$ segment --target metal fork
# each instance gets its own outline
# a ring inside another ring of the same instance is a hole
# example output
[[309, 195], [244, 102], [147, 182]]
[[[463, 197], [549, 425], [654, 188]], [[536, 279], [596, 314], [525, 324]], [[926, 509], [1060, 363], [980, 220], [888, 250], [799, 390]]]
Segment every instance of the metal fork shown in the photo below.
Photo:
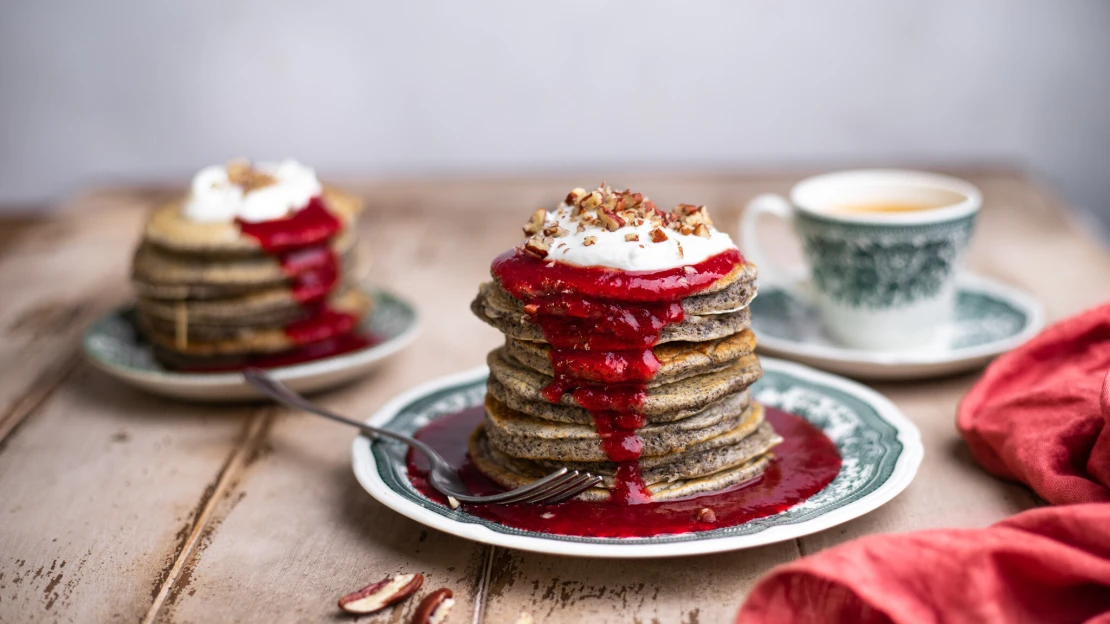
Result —
[[339, 415], [309, 401], [260, 368], [250, 367], [243, 371], [244, 377], [254, 387], [276, 401], [359, 429], [372, 438], [380, 436], [399, 441], [423, 453], [431, 464], [430, 483], [440, 492], [461, 502], [480, 504], [551, 504], [567, 500], [600, 483], [603, 479], [587, 472], [571, 471], [564, 467], [536, 481], [509, 491], [493, 495], [479, 496], [471, 494], [458, 476], [457, 471], [447, 461], [428, 445], [421, 441], [390, 430], [376, 427]]

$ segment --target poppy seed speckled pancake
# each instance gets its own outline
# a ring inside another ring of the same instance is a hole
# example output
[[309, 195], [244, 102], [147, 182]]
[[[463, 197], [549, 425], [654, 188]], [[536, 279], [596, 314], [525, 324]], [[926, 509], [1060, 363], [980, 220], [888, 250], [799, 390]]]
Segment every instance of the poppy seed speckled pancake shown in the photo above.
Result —
[[[155, 210], [147, 222], [143, 234], [143, 242], [181, 253], [234, 255], [253, 255], [262, 251], [257, 239], [241, 232], [238, 224], [234, 222], [199, 222], [188, 219], [181, 212], [182, 197], [166, 204]], [[343, 230], [354, 223], [362, 209], [362, 201], [351, 195], [326, 187], [323, 193], [323, 199], [329, 211], [339, 219]]]
[[[749, 328], [723, 338], [701, 342], [676, 341], [662, 344], [653, 348], [653, 352], [661, 367], [652, 377], [651, 385], [659, 385], [676, 381], [692, 376], [725, 368], [737, 359], [755, 352], [756, 338]], [[537, 372], [550, 376], [554, 374], [550, 359], [551, 347], [545, 343], [517, 340], [509, 338], [505, 344], [506, 355], [515, 361]], [[578, 377], [603, 384], [607, 379], [591, 377], [589, 370], [578, 373]]]
[[[722, 278], [703, 291], [685, 298], [681, 302], [685, 314], [690, 315], [715, 314], [739, 309], [747, 306], [756, 295], [757, 290], [755, 265], [749, 263], [736, 268], [728, 275]], [[480, 296], [486, 298], [488, 305], [500, 310], [523, 313], [523, 303], [516, 299], [502, 286], [497, 279], [480, 285]]]
[[[532, 459], [549, 459], [564, 462], [602, 462], [608, 459], [602, 447], [601, 436], [593, 425], [575, 425], [536, 419], [509, 408], [487, 393], [486, 400], [486, 430], [494, 447], [511, 456]], [[650, 457], [675, 453], [728, 431], [736, 429], [746, 423], [748, 433], [760, 424], [761, 416], [757, 419], [749, 407], [738, 412], [730, 410], [707, 411], [693, 417], [670, 423], [650, 424], [637, 430], [637, 434], [643, 442], [642, 457]]]
[[[138, 294], [142, 297], [157, 299], [205, 299], [234, 296], [254, 290], [287, 285], [290, 279], [276, 258], [260, 251], [256, 254], [227, 256], [172, 253], [155, 245], [142, 244], [135, 251], [132, 267], [132, 281]], [[336, 235], [329, 247], [339, 260], [340, 272], [363, 272], [366, 267], [360, 260], [368, 256], [358, 253], [356, 245], [357, 238], [351, 229]]]
[[[718, 339], [748, 328], [750, 324], [750, 309], [744, 308], [736, 311], [702, 315], [687, 315], [683, 321], [666, 325], [661, 332], [658, 343], [664, 343], [674, 341], [701, 341]], [[471, 310], [476, 316], [508, 337], [527, 341], [546, 342], [542, 329], [531, 321], [531, 317], [522, 311], [519, 312], [490, 305], [483, 292], [471, 303]]]
[[[152, 318], [176, 322], [183, 316], [191, 323], [202, 324], [216, 324], [235, 327], [262, 324], [281, 324], [283, 320], [289, 322], [304, 315], [304, 305], [296, 299], [292, 290], [288, 286], [280, 285], [225, 298], [198, 300], [163, 300], [138, 297], [137, 306], [141, 313]], [[354, 275], [344, 274], [332, 294], [341, 294], [351, 289], [356, 280]]]
[[[641, 475], [646, 483], [655, 483], [711, 474], [728, 467], [742, 464], [770, 450], [782, 442], [781, 438], [768, 423], [761, 422], [752, 430], [742, 427], [729, 431], [679, 452], [640, 460]], [[604, 478], [603, 487], [612, 488], [616, 467], [612, 462], [565, 462], [517, 458], [503, 452], [491, 441], [489, 450], [496, 458], [524, 462], [532, 465], [531, 470], [540, 475], [546, 475], [561, 467], [590, 473]], [[484, 425], [488, 439], [488, 425]], [[759, 409], [758, 405], [752, 409]]]
[[[575, 406], [558, 405], [542, 401], [528, 401], [510, 392], [493, 377], [487, 379], [487, 390], [500, 401], [513, 409], [527, 414], [533, 417], [551, 421], [573, 424], [593, 424], [592, 416], [585, 409]], [[742, 393], [733, 393], [700, 409], [691, 409], [659, 414], [645, 415], [645, 423], [667, 423], [695, 416], [707, 410], [737, 409], [731, 402]]]
[[[717, 491], [749, 481], [761, 475], [772, 458], [772, 453], [765, 452], [731, 465], [725, 453], [718, 451], [715, 456], [691, 454], [690, 459], [684, 458], [671, 469], [648, 469], [643, 472], [645, 482], [653, 500], [660, 501], [681, 499], [702, 493]], [[548, 468], [529, 460], [513, 458], [498, 452], [491, 446], [484, 427], [480, 426], [471, 434], [468, 447], [470, 459], [481, 472], [505, 488], [515, 488], [532, 482], [551, 472]], [[612, 478], [605, 478], [602, 484], [579, 495], [576, 499], [586, 501], [609, 501]], [[744, 448], [735, 453], [734, 457], [746, 455], [752, 449]], [[760, 435], [751, 446], [758, 448], [758, 442], [766, 440], [758, 433], [751, 436]], [[716, 464], [725, 467], [702, 474], [697, 473], [712, 470]], [[778, 443], [772, 438], [768, 444], [768, 449]]]
[[[642, 471], [652, 475], [652, 481], [671, 480], [691, 475], [682, 471], [700, 464], [699, 474], [707, 474], [729, 465], [739, 464], [781, 443], [782, 439], [769, 424], [763, 421], [762, 406], [754, 403], [752, 409], [758, 422], [754, 429], [750, 429], [746, 422], [732, 430], [691, 446], [681, 452], [658, 456], [642, 458], [639, 462]], [[562, 462], [554, 460], [527, 460], [538, 465], [547, 474], [563, 466], [573, 470], [587, 471], [601, 476], [612, 477], [616, 472], [616, 465], [611, 462]]]
[[[757, 357], [753, 354], [739, 358], [727, 368], [667, 384], [649, 386], [640, 412], [651, 422], [662, 422], [687, 417], [728, 395], [743, 390], [756, 381], [763, 374]], [[549, 403], [543, 395], [543, 389], [553, 381], [550, 376], [543, 375], [521, 365], [505, 355], [504, 348], [499, 348], [490, 352], [486, 359], [490, 369], [491, 381], [495, 380], [506, 395], [515, 395], [520, 401], [514, 402], [494, 392], [491, 385], [491, 392], [505, 403], [522, 412], [545, 419], [546, 414], [536, 413], [526, 407], [533, 403]], [[564, 393], [556, 405], [581, 408], [570, 393]], [[669, 418], [652, 418], [670, 414]], [[581, 419], [568, 422], [583, 422]], [[676, 418], [674, 414], [685, 414]]]
[[[245, 327], [232, 338], [205, 340], [197, 339], [188, 335], [187, 331], [170, 333], [150, 325], [140, 307], [139, 314], [140, 326], [149, 340], [154, 344], [186, 356], [200, 358], [217, 356], [265, 353], [275, 353], [299, 346], [292, 341], [282, 327]], [[361, 318], [368, 312], [372, 305], [370, 297], [357, 288], [352, 288], [332, 299], [329, 306], [333, 311]]]
[[[229, 318], [208, 318], [207, 320], [189, 316], [187, 302], [176, 302], [178, 314], [169, 318], [159, 315], [151, 315], [147, 307], [138, 306], [137, 311], [146, 327], [164, 335], [177, 335], [180, 323], [184, 323], [184, 333], [193, 340], [204, 342], [235, 339], [244, 333], [262, 328], [269, 329], [278, 329], [310, 317], [314, 310], [300, 306], [270, 310], [240, 315]], [[344, 287], [333, 292], [327, 299], [330, 306], [340, 305], [350, 288]]]

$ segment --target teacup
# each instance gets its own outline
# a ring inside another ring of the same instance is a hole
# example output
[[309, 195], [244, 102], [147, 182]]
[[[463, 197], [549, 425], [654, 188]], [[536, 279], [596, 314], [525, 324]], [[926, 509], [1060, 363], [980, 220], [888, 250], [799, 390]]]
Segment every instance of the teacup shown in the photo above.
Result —
[[761, 282], [786, 282], [786, 273], [768, 260], [761, 247], [756, 223], [761, 215], [770, 214], [791, 222], [805, 254], [812, 295], [829, 335], [849, 347], [873, 350], [900, 350], [929, 346], [954, 312], [956, 283], [971, 237], [975, 218], [982, 204], [979, 189], [965, 181], [932, 173], [897, 170], [858, 170], [824, 174], [804, 180], [793, 187], [788, 199], [772, 194], [758, 196], [749, 203], [741, 221], [743, 251], [759, 268]]

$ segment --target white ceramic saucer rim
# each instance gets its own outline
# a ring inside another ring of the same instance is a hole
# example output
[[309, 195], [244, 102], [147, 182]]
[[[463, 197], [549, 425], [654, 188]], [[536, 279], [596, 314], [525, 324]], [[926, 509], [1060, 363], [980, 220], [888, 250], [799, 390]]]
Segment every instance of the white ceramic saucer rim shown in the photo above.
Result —
[[[1043, 304], [1025, 291], [981, 275], [967, 273], [957, 278], [957, 287], [986, 293], [1006, 300], [1026, 313], [1028, 321], [1022, 331], [1005, 339], [967, 347], [938, 350], [873, 351], [800, 342], [764, 334], [758, 336], [758, 347], [785, 357], [801, 356], [848, 364], [898, 365], [915, 366], [940, 365], [991, 358], [1019, 346], [1034, 336], [1045, 326], [1045, 312]], [[774, 288], [785, 290], [800, 298], [806, 298], [799, 286], [800, 279], [786, 283], [769, 283], [763, 287], [767, 292]]]
[[[755, 534], [712, 537], [692, 541], [653, 543], [653, 538], [630, 538], [619, 544], [606, 544], [557, 540], [549, 538], [497, 532], [479, 524], [456, 520], [425, 508], [405, 498], [387, 486], [378, 470], [369, 438], [357, 436], [352, 444], [352, 465], [357, 479], [370, 495], [389, 508], [415, 521], [456, 536], [491, 545], [533, 552], [568, 556], [630, 559], [685, 556], [732, 551], [772, 544], [813, 534], [863, 516], [891, 500], [912, 482], [923, 459], [924, 450], [919, 429], [890, 400], [868, 387], [840, 376], [776, 358], [765, 357], [760, 359], [765, 369], [775, 369], [831, 387], [871, 405], [881, 418], [895, 428], [902, 450], [888, 479], [862, 498], [801, 522], [770, 527]], [[405, 407], [419, 399], [451, 386], [471, 383], [488, 375], [488, 367], [484, 366], [429, 381], [405, 392], [391, 400], [364, 422], [379, 426], [386, 424]]]

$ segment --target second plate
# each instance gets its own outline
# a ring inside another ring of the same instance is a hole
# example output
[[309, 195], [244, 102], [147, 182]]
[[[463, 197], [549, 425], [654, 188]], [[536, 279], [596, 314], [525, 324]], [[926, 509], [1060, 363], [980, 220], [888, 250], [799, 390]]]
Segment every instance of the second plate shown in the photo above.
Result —
[[799, 282], [786, 286], [775, 284], [761, 285], [759, 293], [752, 303], [752, 329], [758, 338], [758, 350], [762, 353], [786, 358], [836, 373], [859, 378], [897, 380], [925, 378], [967, 371], [983, 366], [993, 358], [1021, 344], [1036, 334], [1044, 325], [1043, 306], [1029, 295], [1017, 289], [980, 276], [966, 274], [957, 284], [956, 310], [952, 321], [942, 328], [935, 344], [924, 348], [898, 351], [870, 351], [840, 346], [829, 337], [824, 328], [818, 311], [807, 295], [808, 283]]

